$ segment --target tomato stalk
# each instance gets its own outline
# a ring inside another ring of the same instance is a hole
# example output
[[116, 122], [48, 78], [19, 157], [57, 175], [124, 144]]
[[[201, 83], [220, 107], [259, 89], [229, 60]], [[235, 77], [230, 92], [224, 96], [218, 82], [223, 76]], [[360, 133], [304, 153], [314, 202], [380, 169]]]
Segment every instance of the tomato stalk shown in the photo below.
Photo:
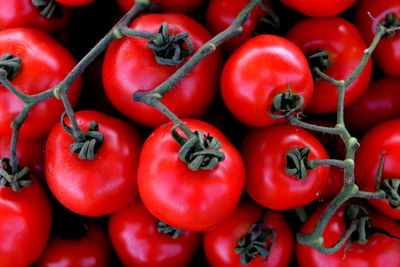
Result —
[[61, 18], [63, 15], [60, 6], [61, 5], [53, 0], [32, 0], [32, 4], [37, 7], [41, 15], [47, 18]]

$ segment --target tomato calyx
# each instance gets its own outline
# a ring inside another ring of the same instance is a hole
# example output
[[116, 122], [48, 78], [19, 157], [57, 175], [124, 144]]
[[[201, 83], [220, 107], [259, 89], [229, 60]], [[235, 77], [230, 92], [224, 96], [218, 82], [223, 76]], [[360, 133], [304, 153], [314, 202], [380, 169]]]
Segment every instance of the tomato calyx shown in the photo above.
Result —
[[391, 178], [381, 181], [379, 188], [385, 192], [386, 198], [388, 200], [389, 204], [393, 209], [398, 210], [400, 209], [400, 179], [398, 178]]
[[172, 238], [175, 239], [179, 238], [179, 237], [183, 232], [184, 234], [184, 230], [179, 229], [171, 226], [167, 224], [162, 221], [159, 220], [157, 226], [157, 230], [158, 232], [163, 233], [168, 235]]
[[235, 249], [235, 253], [240, 255], [240, 260], [243, 265], [248, 265], [257, 255], [264, 258], [263, 262], [267, 261], [271, 249], [275, 241], [276, 237], [276, 231], [267, 227], [264, 222], [265, 214], [262, 219], [257, 222], [250, 227], [248, 234], [243, 237], [237, 242], [237, 246]]
[[174, 139], [181, 147], [178, 153], [180, 159], [188, 164], [189, 169], [195, 171], [201, 169], [205, 170], [209, 170], [217, 166], [219, 162], [223, 161], [225, 157], [224, 153], [218, 150], [222, 147], [222, 143], [217, 139], [219, 138], [214, 137], [209, 134], [205, 134], [201, 131], [196, 131], [192, 133], [186, 138], [182, 136], [178, 133], [176, 129], [180, 125], [176, 125], [171, 129], [172, 136]]
[[0, 58], [0, 74], [6, 77], [9, 81], [13, 79], [20, 71], [22, 62], [20, 58], [14, 56], [8, 53], [4, 53]]
[[274, 99], [273, 100], [273, 104], [270, 110], [270, 116], [275, 119], [285, 118], [286, 117], [296, 112], [296, 116], [300, 116], [302, 113], [302, 109], [301, 109], [304, 103], [304, 98], [300, 95], [293, 94], [289, 85], [289, 88], [287, 92], [282, 93], [275, 95]]
[[194, 53], [194, 47], [192, 42], [189, 37], [189, 32], [184, 32], [175, 34], [175, 27], [170, 34], [168, 22], [164, 22], [160, 27], [158, 33], [153, 35], [154, 36], [148, 44], [148, 47], [154, 51], [156, 61], [160, 64], [165, 65], [177, 66], [181, 64], [184, 60], [184, 58], [189, 56]]
[[309, 64], [311, 70], [313, 70], [312, 75], [313, 73], [313, 80], [318, 81], [322, 78], [314, 72], [315, 69], [319, 69], [322, 72], [326, 71], [329, 65], [329, 54], [327, 51], [323, 50], [316, 50], [316, 51], [311, 54], [311, 55], [307, 57], [307, 60]]
[[294, 176], [301, 180], [305, 180], [307, 176], [307, 171], [313, 169], [313, 168], [310, 164], [308, 158], [310, 152], [310, 148], [306, 147], [302, 148], [294, 147], [286, 153], [286, 173], [290, 175]]
[[41, 15], [47, 18], [60, 18], [63, 16], [60, 4], [53, 0], [32, 0], [32, 4], [37, 7]]
[[[397, 16], [393, 13], [388, 13], [385, 15], [385, 19], [380, 23], [386, 28], [395, 28], [400, 26], [400, 18], [396, 17]], [[382, 38], [388, 38], [394, 36], [398, 31], [399, 30], [396, 30], [392, 31], [388, 31], [384, 34]]]
[[4, 158], [0, 160], [0, 186], [4, 187], [8, 187], [12, 188], [13, 191], [20, 191], [22, 187], [28, 187], [32, 186], [32, 180], [28, 177], [29, 169], [28, 167], [24, 167], [18, 170], [17, 172], [13, 173], [12, 168], [9, 162], [9, 158]]

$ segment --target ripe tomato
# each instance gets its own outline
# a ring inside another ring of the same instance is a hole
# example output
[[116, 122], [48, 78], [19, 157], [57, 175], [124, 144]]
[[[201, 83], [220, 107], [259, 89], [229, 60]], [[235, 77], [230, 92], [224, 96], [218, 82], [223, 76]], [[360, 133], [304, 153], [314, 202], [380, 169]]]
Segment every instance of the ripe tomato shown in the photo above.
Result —
[[96, 0], [54, 0], [57, 2], [64, 5], [69, 6], [82, 6], [87, 5], [95, 1]]
[[137, 131], [130, 125], [120, 120], [95, 111], [81, 111], [76, 113], [78, 125], [86, 132], [89, 123], [96, 120], [99, 124], [99, 130], [104, 136], [104, 142], [99, 149], [94, 160], [80, 160], [77, 154], [73, 154], [69, 148], [74, 141], [59, 123], [54, 127], [48, 137], [46, 147], [46, 177], [49, 188], [61, 204], [76, 213], [87, 216], [101, 216], [112, 212], [125, 206], [137, 196], [136, 173], [141, 141]]
[[[316, 52], [320, 51], [324, 51], [328, 53], [326, 65], [317, 63], [316, 65], [326, 74], [338, 80], [345, 79], [352, 73], [360, 62], [364, 51], [367, 47], [357, 29], [350, 22], [338, 17], [332, 17], [328, 18], [311, 18], [301, 21], [292, 28], [286, 36], [300, 47], [306, 56], [310, 56]], [[314, 113], [329, 113], [337, 110], [338, 89], [324, 80], [314, 80], [314, 93], [307, 110]], [[370, 60], [362, 72], [346, 90], [345, 97], [345, 106], [347, 107], [363, 94], [367, 88], [370, 80], [372, 68], [372, 63]], [[311, 63], [312, 68], [315, 64]]]
[[28, 266], [34, 262], [41, 254], [46, 244], [50, 234], [52, 219], [52, 215], [50, 205], [46, 194], [38, 181], [33, 178], [33, 183], [32, 187], [28, 187], [22, 188], [20, 192], [15, 192], [10, 188], [0, 187], [0, 266], [5, 267], [23, 267]]
[[[373, 192], [376, 191], [376, 176], [383, 151], [386, 152], [381, 177], [382, 182], [389, 179], [399, 179], [400, 175], [399, 167], [400, 151], [399, 149], [400, 143], [399, 137], [400, 133], [400, 119], [395, 119], [393, 120], [387, 121], [376, 126], [367, 132], [360, 141], [360, 149], [356, 152], [355, 167], [355, 175], [357, 183], [362, 190]], [[368, 202], [380, 212], [388, 216], [396, 219], [400, 219], [400, 214], [399, 203], [391, 205], [388, 200], [372, 199]]]
[[238, 247], [238, 241], [246, 236], [253, 225], [262, 220], [267, 229], [275, 231], [275, 236], [267, 239], [264, 247], [270, 251], [267, 258], [257, 255], [247, 266], [253, 267], [258, 266], [272, 266], [276, 267], [281, 266], [288, 266], [293, 253], [294, 241], [291, 230], [281, 214], [276, 211], [267, 211], [267, 215], [264, 219], [263, 217], [266, 210], [262, 207], [250, 202], [242, 202], [231, 216], [223, 222], [217, 226], [217, 228], [204, 234], [204, 250], [209, 263], [215, 267], [242, 266], [240, 259], [240, 254], [235, 253], [235, 248]]
[[[204, 1], [205, 0], [189, 0], [191, 1], [183, 0], [152, 0], [152, 3], [156, 4], [162, 8], [163, 12], [169, 12], [186, 13], [190, 13], [197, 9]], [[135, 1], [136, 0], [116, 0], [117, 2], [121, 7], [124, 11], [128, 11], [133, 5]]]
[[387, 76], [376, 81], [370, 85], [365, 93], [353, 104], [345, 110], [345, 117], [346, 125], [351, 130], [360, 133], [364, 132], [376, 125], [387, 120], [400, 117], [400, 107], [398, 104], [400, 101], [400, 79]]
[[143, 266], [147, 267], [168, 266], [174, 267], [187, 266], [200, 244], [201, 238], [200, 233], [185, 231], [175, 238], [165, 233], [158, 231], [158, 224], [159, 220], [153, 216], [144, 206], [140, 199], [136, 199], [130, 204], [124, 208], [116, 212], [111, 214], [109, 222], [109, 233], [113, 246], [122, 262], [126, 266]]
[[[14, 28], [0, 31], [0, 55], [7, 53], [20, 58], [22, 61], [22, 67], [20, 73], [12, 79], [11, 83], [18, 89], [24, 93], [29, 95], [39, 93], [51, 88], [63, 80], [76, 63], [71, 54], [51, 37], [44, 33], [34, 29], [22, 28]], [[52, 98], [36, 104], [30, 112], [21, 128], [20, 135], [23, 138], [38, 138], [45, 137], [54, 125], [59, 119], [64, 109], [62, 102], [54, 98]], [[0, 88], [0, 134], [6, 136], [11, 136], [11, 129], [10, 125], [13, 120], [23, 108], [23, 103], [13, 94], [1, 85]], [[69, 98], [73, 106], [77, 101], [81, 85], [81, 79], [77, 79], [71, 87], [69, 91]]]
[[222, 144], [220, 151], [225, 154], [225, 160], [221, 161], [217, 166], [210, 170], [201, 170], [193, 171], [189, 169], [187, 164], [179, 159], [178, 154], [180, 147], [171, 135], [172, 122], [161, 126], [152, 133], [143, 146], [138, 167], [138, 184], [139, 192], [144, 204], [152, 214], [167, 224], [180, 229], [191, 231], [207, 231], [212, 229], [219, 223], [230, 215], [236, 207], [244, 187], [245, 170], [240, 154], [219, 130], [201, 121], [186, 119], [185, 123], [193, 131], [198, 130], [217, 138]]
[[246, 42], [231, 55], [224, 67], [221, 80], [221, 91], [223, 99], [226, 105], [236, 118], [248, 125], [261, 127], [285, 121], [285, 119], [278, 120], [271, 118], [270, 113], [274, 96], [280, 93], [287, 92], [289, 87], [293, 93], [303, 96], [305, 102], [303, 107], [305, 108], [310, 101], [313, 91], [313, 85], [312, 76], [306, 59], [300, 49], [294, 44], [288, 40], [278, 36], [270, 35], [261, 35], [251, 39]]
[[[355, 23], [366, 41], [367, 43], [371, 42], [376, 32], [377, 26], [376, 22], [371, 19], [367, 12], [370, 12], [372, 16], [382, 23], [384, 23], [386, 15], [392, 14], [393, 18], [393, 21], [400, 19], [400, 5], [398, 0], [387, 0], [383, 1], [367, 0], [362, 0], [357, 7], [355, 13]], [[387, 36], [380, 41], [373, 54], [374, 61], [386, 74], [394, 76], [400, 76], [400, 55], [399, 51], [400, 43], [400, 35], [398, 31], [392, 36]], [[389, 21], [385, 22], [390, 25]]]
[[319, 0], [281, 0], [285, 5], [299, 12], [308, 16], [317, 17], [327, 17], [336, 15], [342, 12], [348, 8], [357, 1], [355, 0], [337, 0], [333, 1]]
[[306, 179], [302, 180], [295, 176], [286, 173], [286, 168], [288, 161], [286, 155], [288, 151], [295, 147], [300, 148], [309, 147], [311, 150], [307, 159], [325, 159], [328, 157], [324, 147], [321, 144], [314, 136], [304, 129], [292, 126], [288, 123], [284, 123], [260, 129], [255, 129], [249, 132], [245, 138], [242, 145], [242, 153], [246, 168], [246, 192], [258, 203], [268, 208], [279, 210], [295, 209], [305, 205], [316, 199], [327, 183], [329, 175], [329, 168], [322, 166], [307, 171]]
[[0, 0], [0, 28], [1, 30], [9, 28], [26, 27], [35, 28], [49, 33], [54, 35], [62, 33], [67, 27], [69, 23], [72, 16], [72, 9], [68, 7], [62, 6], [60, 10], [61, 10], [61, 17], [56, 17], [48, 18], [40, 14], [40, 12], [38, 8], [32, 4], [32, 0]]
[[[176, 66], [161, 65], [156, 62], [153, 51], [147, 47], [148, 40], [138, 38], [126, 37], [112, 43], [107, 50], [103, 66], [103, 79], [106, 92], [111, 101], [119, 111], [133, 120], [148, 127], [155, 127], [169, 120], [157, 110], [142, 103], [132, 101], [132, 94], [138, 90], [148, 91], [153, 89], [164, 81], [177, 70]], [[222, 61], [221, 55], [218, 51], [207, 57], [170, 91], [163, 96], [162, 103], [172, 110], [178, 117], [199, 117], [206, 111], [216, 92]], [[169, 29], [175, 29], [175, 33], [184, 32], [189, 33], [195, 49], [197, 49], [212, 37], [202, 26], [186, 15], [178, 14], [148, 14], [135, 19], [130, 27], [139, 30], [156, 33], [163, 22], [169, 22]]]
[[[303, 245], [296, 243], [296, 255], [299, 267], [319, 267], [328, 266], [332, 267], [349, 266], [364, 266], [369, 267], [392, 266], [399, 266], [400, 252], [400, 241], [382, 234], [372, 234], [365, 245], [355, 241], [345, 252], [343, 247], [335, 253], [328, 255], [322, 254], [313, 248], [308, 246]], [[333, 216], [327, 225], [323, 233], [324, 241], [324, 246], [328, 247], [334, 245], [349, 227], [346, 223], [345, 219], [344, 204]], [[394, 221], [373, 211], [368, 209], [371, 219], [370, 221], [373, 227], [378, 227], [396, 236], [400, 236], [400, 225]], [[311, 232], [326, 206], [324, 205], [311, 215], [307, 222], [301, 227], [300, 233], [306, 233]]]
[[63, 266], [90, 267], [105, 267], [109, 266], [110, 246], [107, 233], [104, 229], [95, 223], [87, 224], [87, 232], [82, 237], [76, 238], [66, 238], [57, 236], [53, 236], [49, 241], [44, 251], [34, 266], [40, 267]]

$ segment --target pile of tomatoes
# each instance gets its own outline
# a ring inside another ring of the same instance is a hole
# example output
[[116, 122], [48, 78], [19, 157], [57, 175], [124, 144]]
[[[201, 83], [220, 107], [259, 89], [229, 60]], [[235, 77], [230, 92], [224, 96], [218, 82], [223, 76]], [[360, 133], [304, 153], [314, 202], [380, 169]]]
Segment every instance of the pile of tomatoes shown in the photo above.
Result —
[[[35, 95], [57, 86], [89, 51], [134, 4], [135, 0], [0, 0], [0, 72], [12, 85], [0, 84], [0, 182], [0, 266], [232, 266], [400, 266], [400, 178], [399, 172], [400, 100], [400, 35], [398, 31], [383, 37], [365, 67], [345, 91], [344, 114], [347, 130], [361, 141], [355, 160], [355, 177], [357, 185], [364, 191], [384, 190], [391, 198], [382, 200], [354, 200], [347, 202], [334, 214], [323, 233], [325, 247], [334, 245], [349, 227], [350, 208], [367, 218], [366, 227], [373, 232], [365, 244], [353, 238], [334, 254], [325, 255], [296, 241], [296, 232], [310, 233], [330, 201], [343, 187], [343, 170], [336, 166], [309, 167], [304, 160], [343, 159], [346, 155], [345, 146], [338, 136], [313, 132], [290, 124], [286, 119], [272, 116], [277, 95], [301, 96], [303, 113], [297, 115], [302, 121], [326, 127], [335, 126], [338, 95], [335, 87], [315, 74], [316, 68], [337, 80], [346, 79], [356, 68], [375, 35], [377, 21], [388, 27], [400, 27], [400, 0], [267, 0], [252, 10], [249, 19], [242, 25], [243, 33], [226, 41], [202, 61], [162, 97], [161, 103], [181, 119], [187, 130], [172, 122], [158, 110], [132, 99], [135, 92], [150, 91], [166, 81], [193, 56], [186, 53], [191, 44], [196, 52], [211, 39], [231, 25], [249, 0], [153, 0], [158, 8], [140, 15], [129, 24], [129, 28], [153, 34], [152, 44], [169, 48], [166, 58], [182, 52], [181, 64], [162, 65], [156, 59], [148, 39], [126, 36], [117, 37], [71, 85], [68, 91], [69, 103], [74, 107], [77, 126], [84, 131], [84, 140], [80, 143], [71, 136], [73, 122], [64, 115], [64, 104], [55, 96], [33, 104], [22, 95]], [[20, 188], [10, 187], [10, 145], [16, 133], [14, 121], [27, 106], [29, 111], [18, 133], [17, 154], [20, 171], [27, 165], [32, 185]], [[172, 39], [185, 31], [191, 42], [174, 44]], [[94, 160], [70, 151], [84, 148], [95, 153]], [[380, 163], [383, 167], [380, 179], [376, 179]], [[21, 65], [17, 70], [12, 69], [19, 58]]]

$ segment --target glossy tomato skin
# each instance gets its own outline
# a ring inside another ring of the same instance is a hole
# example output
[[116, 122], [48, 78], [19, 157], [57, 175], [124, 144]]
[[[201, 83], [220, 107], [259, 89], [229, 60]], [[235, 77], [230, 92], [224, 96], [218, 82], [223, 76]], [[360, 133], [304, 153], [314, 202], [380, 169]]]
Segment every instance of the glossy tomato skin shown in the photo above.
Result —
[[246, 191], [251, 197], [255, 201], [263, 206], [276, 210], [281, 210], [294, 209], [305, 205], [316, 199], [327, 183], [329, 175], [329, 168], [321, 166], [307, 172], [306, 180], [302, 180], [286, 173], [286, 153], [294, 147], [303, 148], [307, 146], [311, 149], [308, 159], [324, 159], [328, 158], [325, 148], [321, 144], [315, 137], [304, 129], [292, 126], [288, 123], [284, 123], [260, 129], [255, 129], [249, 132], [245, 138], [242, 145], [242, 154], [246, 168]]
[[400, 79], [394, 77], [386, 76], [372, 83], [367, 90], [358, 100], [345, 110], [345, 116], [346, 125], [349, 129], [358, 133], [363, 133], [378, 124], [388, 120], [400, 117], [400, 107], [398, 104], [400, 100]]
[[348, 8], [357, 1], [355, 0], [337, 0], [333, 1], [319, 0], [282, 0], [280, 1], [290, 8], [308, 16], [315, 17], [328, 17], [336, 15], [342, 12]]
[[[362, 37], [354, 25], [344, 19], [337, 17], [332, 17], [328, 18], [309, 18], [302, 21], [297, 24], [291, 29], [287, 35], [288, 38], [300, 47], [306, 56], [310, 56], [317, 51], [322, 50], [328, 52], [328, 57], [329, 63], [324, 73], [338, 80], [345, 79], [354, 71], [361, 60], [364, 51], [367, 47]], [[314, 93], [307, 110], [314, 113], [326, 113], [335, 112], [337, 108], [338, 89], [322, 79], [319, 81], [314, 81]], [[370, 60], [362, 72], [346, 90], [345, 95], [345, 107], [347, 107], [363, 94], [369, 85], [372, 69], [372, 61]]]
[[109, 266], [110, 250], [111, 248], [107, 233], [102, 227], [94, 223], [87, 224], [88, 230], [83, 237], [74, 239], [74, 238], [69, 239], [55, 236], [50, 239], [43, 253], [37, 262], [35, 266], [40, 267], [52, 267], [56, 266], [75, 267], [105, 267]]
[[165, 124], [156, 129], [149, 137], [143, 146], [138, 167], [138, 184], [139, 192], [144, 204], [153, 215], [171, 226], [188, 231], [207, 231], [212, 229], [219, 223], [230, 215], [235, 210], [244, 187], [245, 171], [241, 156], [234, 146], [225, 138], [221, 132], [212, 126], [201, 121], [190, 119], [185, 119], [187, 126], [192, 130], [202, 130], [205, 134], [209, 133], [222, 143], [221, 151], [225, 154], [225, 159], [211, 170], [205, 170], [191, 171], [186, 164], [177, 157], [180, 147], [172, 137], [171, 132], [172, 123]]
[[[20, 58], [22, 61], [22, 67], [20, 72], [11, 82], [16, 88], [27, 94], [37, 94], [53, 87], [63, 80], [72, 69], [76, 63], [72, 55], [52, 38], [48, 35], [35, 29], [21, 28], [13, 28], [0, 31], [0, 55], [7, 53]], [[64, 109], [62, 102], [54, 98], [52, 98], [39, 103], [32, 108], [20, 130], [20, 138], [41, 138], [46, 136], [54, 124], [58, 121]], [[10, 126], [12, 121], [23, 108], [23, 103], [13, 94], [7, 90], [4, 86], [0, 86], [0, 135], [10, 136], [12, 131]], [[81, 80], [79, 77], [73, 84], [69, 91], [69, 98], [73, 106], [76, 103], [80, 92]]]
[[[374, 192], [376, 187], [376, 175], [383, 152], [386, 153], [381, 177], [382, 181], [391, 178], [399, 178], [400, 176], [399, 168], [400, 150], [398, 149], [400, 145], [400, 141], [398, 137], [400, 134], [400, 119], [393, 119], [380, 124], [368, 131], [363, 137], [360, 142], [360, 149], [356, 152], [355, 167], [356, 165], [355, 172], [356, 181], [361, 190]], [[381, 200], [377, 199], [373, 200], [372, 199], [368, 202], [380, 212], [392, 218], [400, 219], [400, 210], [391, 207], [387, 199]]]
[[55, 35], [62, 33], [67, 27], [71, 19], [73, 10], [70, 8], [65, 6], [61, 7], [62, 17], [58, 18], [54, 17], [49, 19], [42, 15], [40, 13], [39, 9], [32, 4], [32, 0], [1, 0], [0, 3], [1, 8], [0, 11], [0, 30], [11, 28], [26, 27], [35, 28], [49, 33]]
[[52, 214], [49, 201], [45, 192], [38, 181], [33, 177], [33, 187], [22, 188], [20, 192], [15, 192], [10, 188], [0, 187], [0, 266], [5, 267], [23, 267], [28, 266], [34, 262], [40, 255], [44, 249], [50, 234], [52, 219]]
[[[221, 32], [230, 26], [239, 13], [248, 2], [247, 0], [212, 0], [209, 4], [207, 8], [206, 19], [207, 26], [210, 31], [215, 35]], [[242, 35], [234, 37], [228, 40], [222, 44], [223, 50], [228, 53], [231, 53], [247, 40], [251, 38], [256, 28], [258, 20], [268, 14], [260, 7], [255, 7], [257, 8], [253, 9], [249, 18], [243, 25], [243, 31]], [[263, 2], [269, 6], [271, 6], [270, 1], [265, 1]]]
[[[235, 253], [234, 249], [238, 246], [237, 242], [242, 238], [247, 235], [252, 225], [260, 221], [266, 211], [264, 208], [251, 202], [243, 201], [235, 211], [233, 215], [228, 218], [215, 229], [204, 234], [203, 244], [205, 253], [209, 263], [214, 267], [229, 267], [242, 266], [240, 259], [240, 255]], [[275, 241], [272, 246], [267, 261], [264, 262], [265, 258], [258, 256], [252, 260], [248, 266], [251, 267], [261, 266], [266, 267], [270, 266], [279, 267], [288, 266], [293, 253], [294, 241], [292, 232], [282, 215], [276, 211], [267, 211], [268, 214], [263, 221], [268, 229], [274, 230], [276, 234]]]
[[[329, 266], [333, 267], [346, 266], [363, 266], [368, 267], [391, 266], [399, 266], [400, 250], [400, 241], [381, 234], [375, 234], [368, 238], [368, 242], [364, 245], [354, 242], [345, 252], [343, 247], [335, 253], [329, 255], [325, 255], [308, 246], [303, 245], [296, 243], [296, 252], [297, 262], [300, 267], [316, 267]], [[333, 216], [329, 222], [323, 234], [324, 240], [324, 245], [328, 247], [335, 244], [348, 228], [344, 219], [344, 206], [342, 206]], [[367, 210], [371, 216], [371, 222], [372, 226], [383, 229], [396, 236], [400, 236], [400, 225], [396, 222], [369, 209]], [[306, 233], [311, 232], [314, 226], [327, 205], [324, 205], [311, 215], [307, 222], [301, 227], [300, 233]]]
[[87, 5], [95, 1], [96, 0], [54, 0], [57, 2], [64, 5], [69, 6], [82, 6]]
[[173, 267], [187, 266], [191, 260], [199, 245], [201, 240], [201, 233], [185, 231], [178, 238], [174, 239], [170, 236], [157, 230], [158, 219], [153, 216], [145, 207], [139, 198], [124, 208], [112, 214], [109, 220], [109, 233], [113, 246], [124, 266], [149, 267], [156, 267], [160, 266]]
[[[169, 120], [157, 110], [142, 103], [132, 101], [132, 94], [137, 91], [150, 91], [170, 77], [179, 67], [173, 66], [161, 65], [156, 62], [153, 51], [147, 47], [148, 40], [137, 38], [125, 37], [112, 43], [107, 50], [103, 67], [103, 79], [106, 92], [112, 103], [119, 111], [133, 120], [143, 125], [154, 128]], [[179, 117], [198, 117], [204, 114], [216, 94], [222, 60], [220, 52], [216, 52], [208, 56], [168, 93], [163, 96], [162, 103], [172, 110]], [[142, 16], [132, 22], [130, 28], [156, 33], [163, 22], [169, 22], [169, 29], [175, 29], [175, 33], [188, 32], [196, 50], [212, 37], [206, 29], [188, 16], [181, 14], [167, 13], [169, 14], [150, 14]]]
[[[372, 16], [380, 22], [384, 22], [386, 14], [391, 13], [393, 14], [395, 19], [400, 19], [400, 3], [396, 0], [375, 1], [373, 0], [362, 0], [357, 7], [355, 13], [355, 23], [363, 36], [366, 42], [371, 43], [376, 32], [377, 24], [372, 20], [368, 14], [369, 11]], [[400, 77], [400, 55], [399, 51], [400, 43], [400, 35], [398, 30], [395, 35], [381, 39], [373, 53], [374, 62], [387, 74], [393, 76]]]
[[94, 160], [80, 160], [78, 155], [71, 152], [69, 148], [73, 141], [72, 137], [59, 124], [54, 127], [48, 137], [46, 145], [46, 179], [50, 189], [59, 202], [72, 211], [85, 216], [99, 216], [108, 214], [126, 205], [137, 196], [136, 172], [141, 142], [141, 138], [135, 129], [127, 123], [99, 112], [86, 110], [75, 113], [78, 124], [86, 132], [88, 124], [93, 121], [97, 121], [99, 125], [99, 130], [104, 136], [104, 142], [99, 149]]
[[[204, 1], [205, 0], [189, 0], [191, 1], [183, 0], [153, 0], [152, 2], [162, 8], [163, 12], [169, 12], [186, 13], [190, 13], [196, 10]], [[136, 0], [117, 0], [117, 2], [121, 7], [123, 10], [127, 12], [133, 5], [135, 1]]]
[[260, 35], [247, 41], [231, 55], [224, 67], [221, 80], [221, 93], [225, 104], [235, 117], [247, 125], [259, 127], [266, 126], [276, 123], [285, 121], [285, 119], [274, 119], [269, 115], [274, 96], [280, 93], [287, 92], [290, 86], [293, 93], [301, 95], [304, 99], [304, 109], [308, 104], [313, 94], [313, 85], [312, 76], [306, 59], [300, 49], [293, 43], [288, 40], [278, 36], [270, 35]]

